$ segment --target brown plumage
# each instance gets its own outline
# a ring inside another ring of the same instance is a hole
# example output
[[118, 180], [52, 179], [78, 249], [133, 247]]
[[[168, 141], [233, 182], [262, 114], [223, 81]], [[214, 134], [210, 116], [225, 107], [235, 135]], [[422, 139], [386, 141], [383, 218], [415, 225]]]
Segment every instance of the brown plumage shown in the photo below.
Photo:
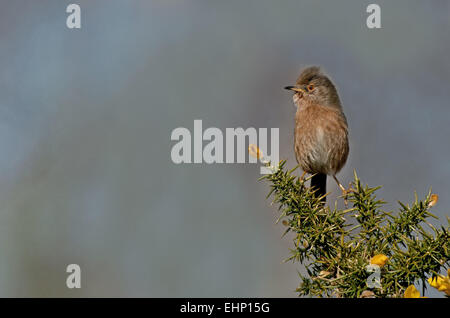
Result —
[[294, 146], [297, 161], [305, 173], [314, 174], [311, 180], [311, 186], [317, 189], [316, 195], [321, 196], [326, 193], [326, 175], [332, 175], [343, 192], [347, 192], [337, 179], [336, 175], [342, 168], [346, 162], [349, 151], [347, 120], [343, 112], [340, 100], [336, 89], [332, 81], [317, 67], [308, 67], [302, 71], [295, 85], [285, 88], [295, 92], [293, 99], [297, 109], [295, 117]]

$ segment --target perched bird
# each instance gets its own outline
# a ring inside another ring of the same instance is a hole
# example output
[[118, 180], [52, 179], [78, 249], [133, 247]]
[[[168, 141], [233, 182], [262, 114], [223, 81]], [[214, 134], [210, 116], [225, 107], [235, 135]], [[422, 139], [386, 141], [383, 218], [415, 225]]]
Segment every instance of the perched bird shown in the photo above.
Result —
[[[313, 66], [303, 70], [294, 86], [287, 86], [286, 89], [294, 92], [293, 100], [297, 109], [295, 117], [294, 148], [297, 161], [304, 172], [301, 178], [307, 173], [312, 174], [311, 187], [316, 187], [316, 196], [322, 196], [326, 194], [326, 183], [327, 175], [332, 175], [345, 196], [347, 191], [335, 176], [345, 164], [349, 153], [348, 127], [337, 90], [331, 79], [323, 73], [319, 67]], [[324, 196], [323, 201], [327, 201]]]

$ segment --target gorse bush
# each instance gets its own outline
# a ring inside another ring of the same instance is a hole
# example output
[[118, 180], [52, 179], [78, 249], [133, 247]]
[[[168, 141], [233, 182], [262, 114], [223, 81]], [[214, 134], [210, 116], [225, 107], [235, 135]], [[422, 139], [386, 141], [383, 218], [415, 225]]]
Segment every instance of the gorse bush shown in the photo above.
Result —
[[331, 208], [314, 195], [314, 190], [305, 185], [308, 179], [302, 180], [292, 174], [295, 169], [288, 171], [285, 168], [284, 160], [274, 172], [261, 178], [269, 182], [271, 189], [268, 197], [273, 196], [273, 202], [278, 205], [281, 214], [278, 220], [287, 228], [285, 234], [293, 233], [293, 247], [288, 261], [296, 261], [305, 266], [306, 274], [300, 274], [300, 284], [297, 290], [300, 296], [339, 297], [421, 297], [414, 285], [422, 285], [422, 294], [429, 284], [450, 296], [450, 287], [449, 278], [439, 275], [441, 271], [449, 268], [449, 220], [447, 216], [447, 227], [436, 228], [427, 219], [436, 218], [429, 210], [437, 202], [437, 196], [430, 193], [421, 201], [416, 197], [412, 205], [400, 204], [399, 211], [395, 213], [383, 210], [384, 202], [376, 198], [376, 192], [380, 187], [371, 187], [363, 185], [355, 173], [352, 190], [348, 195], [349, 205], [347, 209], [338, 209], [336, 204]]

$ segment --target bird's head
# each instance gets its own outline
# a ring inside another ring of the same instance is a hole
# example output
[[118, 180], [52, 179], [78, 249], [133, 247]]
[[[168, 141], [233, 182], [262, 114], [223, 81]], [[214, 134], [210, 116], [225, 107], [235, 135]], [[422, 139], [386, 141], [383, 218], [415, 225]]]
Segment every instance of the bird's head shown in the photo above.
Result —
[[330, 107], [341, 108], [339, 97], [336, 88], [331, 80], [324, 74], [322, 72], [319, 67], [313, 66], [307, 68], [302, 71], [294, 86], [286, 86], [285, 89], [295, 92], [294, 99], [295, 103], [312, 103]]

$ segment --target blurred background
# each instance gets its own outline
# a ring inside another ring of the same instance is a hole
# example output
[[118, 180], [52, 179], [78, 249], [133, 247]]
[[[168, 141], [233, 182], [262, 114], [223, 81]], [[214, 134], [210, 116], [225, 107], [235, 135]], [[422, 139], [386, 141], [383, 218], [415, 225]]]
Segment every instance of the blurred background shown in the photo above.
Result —
[[[296, 297], [300, 264], [282, 263], [289, 255], [290, 237], [280, 238], [285, 228], [274, 223], [279, 213], [265, 197], [269, 186], [259, 181], [259, 166], [254, 164], [173, 164], [170, 157], [172, 129], [184, 126], [193, 132], [194, 119], [203, 119], [203, 128], [267, 127], [280, 129], [280, 159], [287, 159], [289, 168], [296, 165], [293, 149], [294, 110], [290, 94], [281, 88], [294, 82], [304, 65], [320, 65], [336, 81], [349, 123], [352, 152], [339, 178], [347, 185], [355, 169], [364, 183], [383, 186], [378, 195], [389, 203], [385, 209], [396, 209], [397, 201], [412, 202], [415, 190], [423, 198], [431, 187], [441, 197], [433, 211], [443, 224], [450, 208], [450, 104], [450, 40], [450, 1], [376, 1], [381, 7], [382, 30], [369, 30], [366, 26], [366, 7], [374, 1], [272, 1], [260, 0], [232, 1], [142, 0], [12, 1], [0, 0], [0, 296], [84, 297], [128, 296], [145, 297]], [[66, 265], [74, 263], [82, 266], [82, 289], [72, 291], [66, 287]], [[66, 6], [74, 1], [81, 6], [82, 29], [73, 31], [66, 27]], [[328, 185], [333, 200], [341, 193], [330, 179]], [[442, 295], [429, 289], [427, 296]]]

